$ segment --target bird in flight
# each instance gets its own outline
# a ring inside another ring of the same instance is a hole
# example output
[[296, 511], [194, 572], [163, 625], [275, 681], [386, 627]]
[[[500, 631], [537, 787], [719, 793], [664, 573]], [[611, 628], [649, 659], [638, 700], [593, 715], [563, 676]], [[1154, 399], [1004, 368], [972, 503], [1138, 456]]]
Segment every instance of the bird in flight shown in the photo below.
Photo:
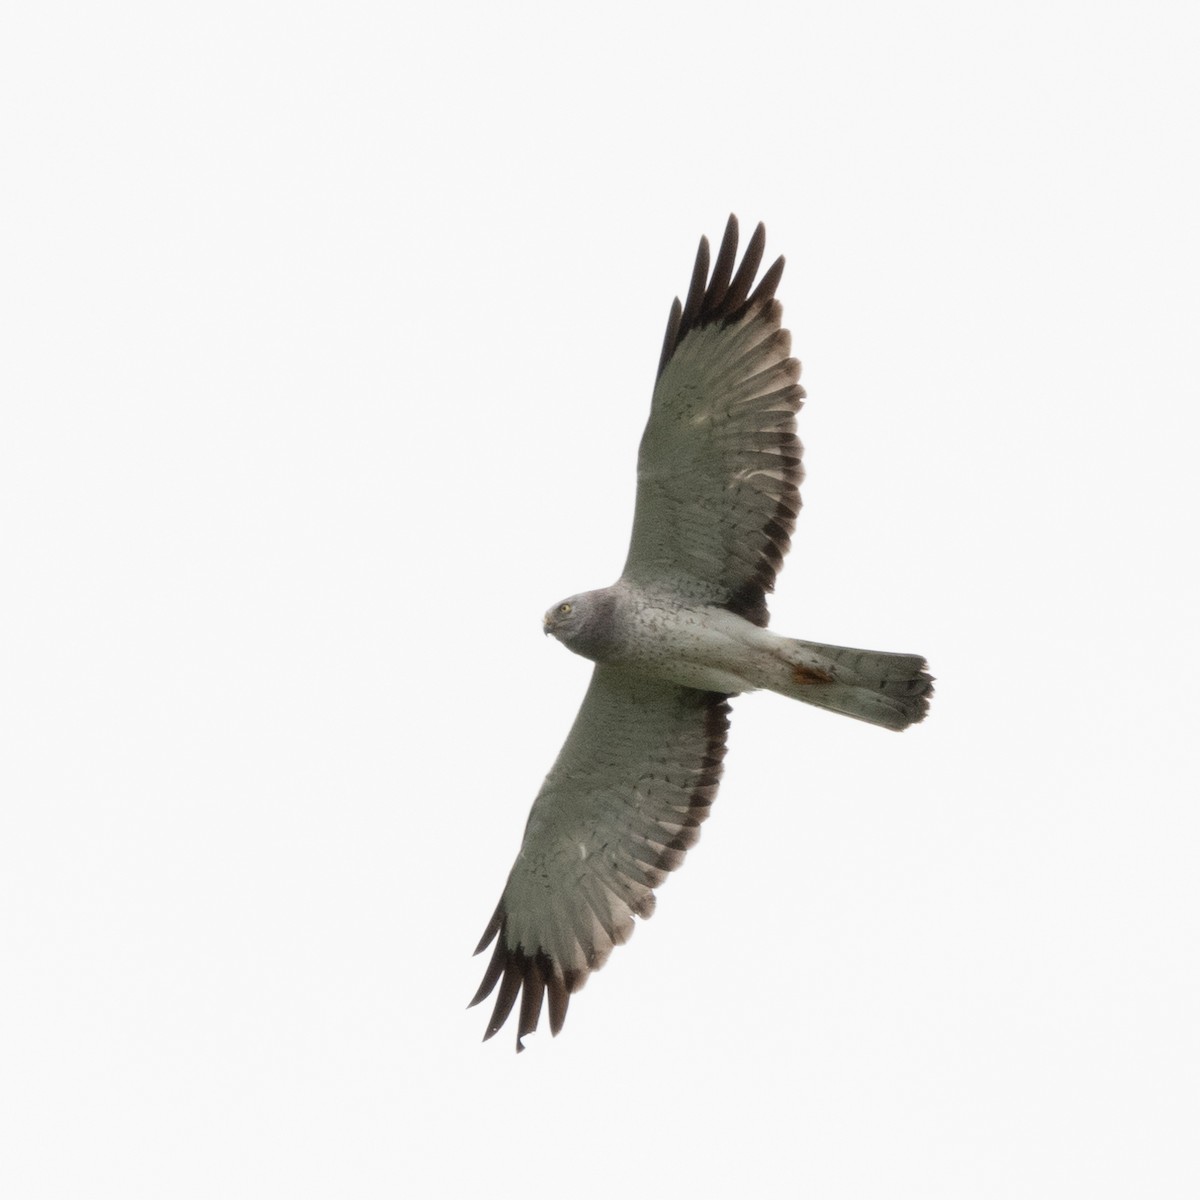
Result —
[[854, 649], [786, 638], [768, 630], [767, 604], [800, 508], [801, 450], [794, 424], [804, 394], [776, 292], [785, 262], [780, 256], [754, 285], [765, 247], [765, 228], [758, 224], [737, 267], [738, 223], [731, 214], [710, 276], [710, 244], [702, 237], [685, 303], [673, 302], [638, 461], [635, 516], [627, 561], [615, 585], [567, 597], [544, 614], [544, 631], [596, 665], [579, 713], [532, 807], [517, 858], [476, 954], [496, 943], [473, 1006], [499, 988], [484, 1040], [500, 1030], [519, 1000], [517, 1050], [537, 1027], [545, 1001], [552, 1035], [562, 1030], [570, 997], [655, 908], [655, 889], [693, 846], [718, 790], [733, 695], [762, 688], [892, 730], [902, 730], [925, 717], [933, 683], [921, 656]]

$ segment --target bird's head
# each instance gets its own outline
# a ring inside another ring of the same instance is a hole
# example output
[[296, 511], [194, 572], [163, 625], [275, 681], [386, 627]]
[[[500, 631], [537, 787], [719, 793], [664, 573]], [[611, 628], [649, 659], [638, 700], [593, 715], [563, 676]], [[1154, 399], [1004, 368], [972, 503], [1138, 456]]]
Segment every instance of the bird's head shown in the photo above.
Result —
[[604, 661], [613, 647], [615, 635], [614, 611], [615, 607], [615, 596], [611, 588], [571, 596], [550, 608], [543, 617], [544, 634], [552, 635], [572, 651], [594, 661]]

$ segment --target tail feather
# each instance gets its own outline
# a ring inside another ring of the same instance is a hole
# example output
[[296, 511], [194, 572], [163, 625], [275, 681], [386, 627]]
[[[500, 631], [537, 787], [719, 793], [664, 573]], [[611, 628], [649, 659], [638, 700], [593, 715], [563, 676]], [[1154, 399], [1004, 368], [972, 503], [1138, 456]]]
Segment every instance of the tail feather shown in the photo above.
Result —
[[807, 703], [894, 730], [901, 730], [924, 719], [933, 689], [933, 678], [928, 674], [926, 661], [921, 656], [873, 651], [787, 639], [780, 648], [781, 664], [785, 669], [773, 690]]

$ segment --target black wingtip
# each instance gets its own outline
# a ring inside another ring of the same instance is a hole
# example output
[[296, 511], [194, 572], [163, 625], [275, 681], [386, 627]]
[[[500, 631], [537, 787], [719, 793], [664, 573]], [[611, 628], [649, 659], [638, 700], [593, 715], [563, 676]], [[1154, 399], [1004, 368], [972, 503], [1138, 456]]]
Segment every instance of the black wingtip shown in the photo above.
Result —
[[761, 221], [756, 227], [746, 247], [742, 261], [729, 287], [724, 303], [721, 307], [721, 316], [731, 317], [739, 311], [745, 303], [749, 295], [751, 286], [759, 268], [765, 248], [765, 226]]
[[521, 988], [522, 975], [519, 970], [510, 969], [505, 971], [501, 982], [494, 1009], [488, 1025], [484, 1040], [494, 1035], [504, 1024], [511, 1012]]
[[681, 322], [682, 310], [681, 301], [676, 297], [672, 304], [662, 347], [658, 369], [660, 375], [674, 352], [678, 337]]
[[719, 309], [729, 286], [736, 257], [738, 238], [738, 223], [735, 215], [730, 213], [710, 280], [700, 311], [701, 320], [708, 318]]
[[775, 261], [762, 278], [747, 302], [750, 306], [773, 299], [785, 266], [785, 258], [781, 255]]
[[486, 949], [497, 935], [502, 927], [504, 919], [503, 901], [497, 907], [472, 955], [478, 955]]
[[766, 235], [764, 223], [757, 224], [746, 246], [742, 260], [735, 273], [739, 235], [737, 215], [730, 213], [710, 278], [709, 273], [710, 249], [707, 237], [701, 237], [686, 298], [682, 305], [677, 298], [671, 308], [657, 372], [662, 374], [680, 342], [694, 329], [719, 321], [728, 323], [738, 320], [751, 308], [772, 300], [781, 278], [785, 261], [782, 256], [775, 260], [756, 287], [754, 282], [763, 258]]
[[506, 963], [506, 954], [502, 938], [497, 944], [480, 985], [467, 1007], [473, 1007], [481, 1002], [491, 994], [504, 971]]
[[687, 296], [683, 308], [681, 323], [684, 330], [690, 326], [699, 312], [705, 294], [710, 258], [709, 244], [706, 236], [702, 236], [699, 245]]

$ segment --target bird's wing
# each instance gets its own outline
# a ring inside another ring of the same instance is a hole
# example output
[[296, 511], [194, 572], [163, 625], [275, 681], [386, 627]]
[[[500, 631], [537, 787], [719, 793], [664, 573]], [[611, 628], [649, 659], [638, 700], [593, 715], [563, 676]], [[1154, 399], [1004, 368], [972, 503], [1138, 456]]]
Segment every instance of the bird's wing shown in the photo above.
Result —
[[765, 242], [764, 226], [758, 225], [735, 272], [739, 227], [731, 215], [710, 278], [708, 241], [702, 237], [686, 302], [672, 306], [648, 423], [639, 449], [636, 512], [624, 579], [644, 586], [665, 588], [684, 597], [726, 607], [763, 626], [768, 622], [765, 594], [771, 591], [800, 508], [799, 486], [803, 473], [794, 419], [804, 394], [797, 382], [801, 365], [790, 356], [790, 333], [781, 326], [782, 306], [773, 298], [785, 263], [781, 256], [753, 288]]
[[632, 932], [635, 916], [649, 918], [655, 904], [654, 890], [695, 842], [717, 791], [728, 725], [728, 706], [720, 694], [681, 688], [601, 665], [595, 668], [589, 690], [557, 760], [533, 804], [519, 853], [500, 901], [476, 952], [497, 941], [474, 1005], [500, 986], [485, 1040], [502, 1027], [520, 996], [517, 1048], [537, 1026], [544, 999], [548, 997], [551, 1033], [557, 1034], [565, 1018], [569, 998]]

